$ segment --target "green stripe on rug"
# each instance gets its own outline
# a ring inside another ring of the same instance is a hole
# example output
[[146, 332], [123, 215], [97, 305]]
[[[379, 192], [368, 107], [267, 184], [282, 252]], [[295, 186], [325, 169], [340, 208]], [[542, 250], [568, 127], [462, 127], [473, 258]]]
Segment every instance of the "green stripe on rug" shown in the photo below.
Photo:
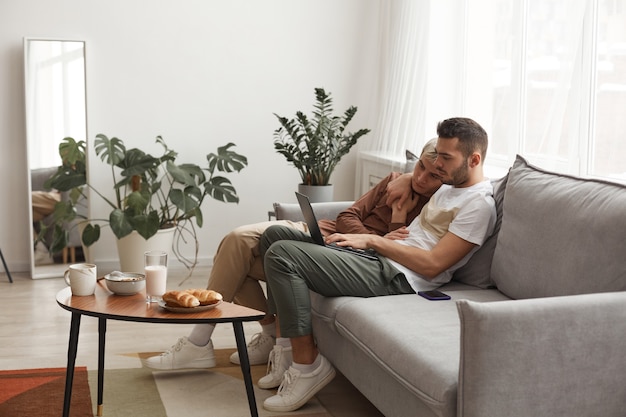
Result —
[[[151, 370], [143, 368], [125, 369], [105, 370], [104, 375], [103, 406], [103, 415], [109, 417], [168, 417], [160, 396]], [[88, 379], [94, 410], [97, 410], [97, 370], [88, 371]]]

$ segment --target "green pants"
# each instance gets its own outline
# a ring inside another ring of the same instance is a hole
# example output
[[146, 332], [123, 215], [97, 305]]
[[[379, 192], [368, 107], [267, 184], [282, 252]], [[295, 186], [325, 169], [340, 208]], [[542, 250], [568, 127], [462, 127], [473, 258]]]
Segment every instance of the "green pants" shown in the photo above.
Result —
[[313, 243], [309, 235], [297, 230], [282, 226], [270, 226], [261, 237], [260, 246], [268, 288], [268, 308], [279, 317], [281, 336], [289, 338], [312, 334], [310, 290], [328, 297], [347, 296], [370, 297], [414, 293], [403, 274], [383, 257], [376, 260], [370, 260], [351, 254], [326, 248]]

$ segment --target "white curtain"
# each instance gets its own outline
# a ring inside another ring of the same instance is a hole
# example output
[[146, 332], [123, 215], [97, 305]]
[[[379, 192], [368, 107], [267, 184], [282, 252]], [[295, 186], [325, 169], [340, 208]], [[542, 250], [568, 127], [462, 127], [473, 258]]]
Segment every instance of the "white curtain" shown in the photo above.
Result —
[[86, 139], [84, 42], [75, 41], [64, 41], [33, 39], [27, 39], [25, 51], [25, 70], [29, 164], [31, 169], [57, 166], [61, 164], [58, 148], [59, 143], [68, 135], [78, 141]]
[[381, 0], [381, 46], [380, 113], [375, 129], [363, 148], [373, 158], [401, 161], [406, 148], [418, 153], [439, 120], [453, 116], [473, 117], [489, 132], [490, 142], [487, 164], [489, 177], [505, 173], [518, 152], [544, 168], [579, 175], [597, 175], [626, 178], [626, 167], [623, 156], [626, 144], [615, 132], [626, 130], [626, 118], [622, 117], [626, 100], [626, 52], [626, 0], [437, 0]]
[[382, 156], [402, 158], [406, 148], [418, 153], [428, 138], [421, 137], [424, 130], [424, 120], [426, 101], [427, 68], [429, 36], [429, 1], [401, 0], [383, 0], [381, 4], [381, 28], [380, 39], [381, 47], [380, 112], [377, 123], [370, 140], [362, 150], [375, 151]]

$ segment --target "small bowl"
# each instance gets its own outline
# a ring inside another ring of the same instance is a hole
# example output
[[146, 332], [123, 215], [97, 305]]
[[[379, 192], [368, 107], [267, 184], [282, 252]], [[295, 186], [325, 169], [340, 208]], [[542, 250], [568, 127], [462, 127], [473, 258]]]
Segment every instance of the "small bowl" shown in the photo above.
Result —
[[127, 273], [115, 271], [104, 276], [107, 287], [110, 291], [118, 295], [133, 295], [145, 289], [145, 275], [137, 273]]

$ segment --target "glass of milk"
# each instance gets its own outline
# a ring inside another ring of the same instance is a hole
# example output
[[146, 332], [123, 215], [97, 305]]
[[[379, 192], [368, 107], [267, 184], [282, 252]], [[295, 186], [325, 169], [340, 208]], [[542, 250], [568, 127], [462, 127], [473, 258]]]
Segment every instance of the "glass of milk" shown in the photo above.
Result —
[[167, 253], [164, 251], [153, 250], [144, 253], [146, 290], [146, 299], [147, 303], [156, 302], [160, 301], [163, 295], [166, 291], [167, 277]]

